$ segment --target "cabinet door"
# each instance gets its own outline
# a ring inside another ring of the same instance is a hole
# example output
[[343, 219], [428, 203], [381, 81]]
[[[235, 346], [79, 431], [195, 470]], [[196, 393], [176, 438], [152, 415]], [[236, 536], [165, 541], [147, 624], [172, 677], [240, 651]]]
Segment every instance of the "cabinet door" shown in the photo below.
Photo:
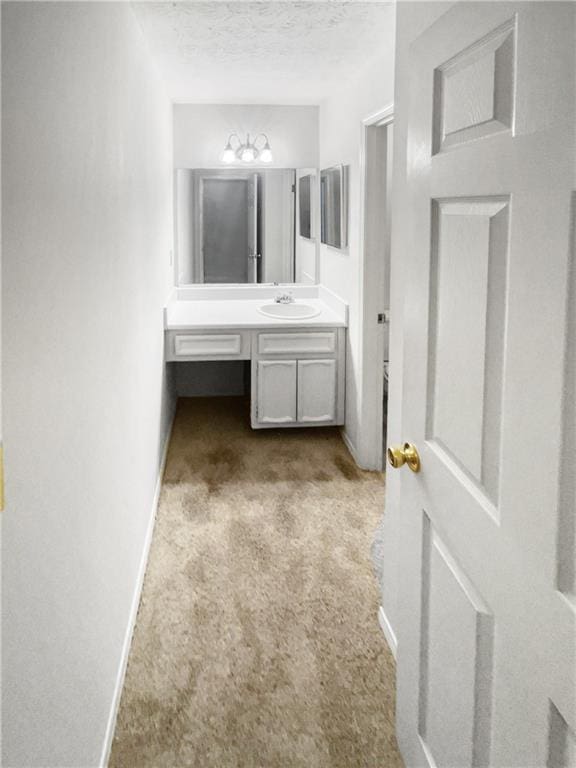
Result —
[[336, 359], [322, 359], [320, 360], [298, 360], [298, 422], [334, 422], [336, 417]]
[[297, 362], [292, 360], [266, 360], [258, 362], [258, 382], [257, 389], [258, 395], [257, 420], [261, 423], [292, 423], [296, 421], [296, 412]]

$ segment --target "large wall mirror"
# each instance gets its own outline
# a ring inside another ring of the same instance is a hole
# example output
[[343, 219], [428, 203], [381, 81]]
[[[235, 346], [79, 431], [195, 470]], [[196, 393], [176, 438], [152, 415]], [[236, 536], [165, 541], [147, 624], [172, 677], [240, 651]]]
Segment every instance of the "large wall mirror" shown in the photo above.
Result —
[[[296, 169], [258, 169], [248, 170], [242, 169], [177, 169], [176, 175], [177, 281], [179, 285], [194, 283], [225, 284], [314, 282], [316, 274], [305, 280], [299, 264], [299, 244], [302, 239], [296, 228], [297, 211], [301, 211]], [[312, 231], [307, 236], [309, 242]]]

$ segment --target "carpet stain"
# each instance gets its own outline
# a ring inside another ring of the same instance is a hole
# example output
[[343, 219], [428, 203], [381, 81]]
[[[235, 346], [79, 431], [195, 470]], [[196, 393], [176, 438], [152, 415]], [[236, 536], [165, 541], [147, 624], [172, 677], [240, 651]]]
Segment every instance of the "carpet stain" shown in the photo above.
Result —
[[384, 504], [384, 476], [358, 469], [335, 428], [252, 431], [249, 426], [249, 404], [243, 399], [180, 399], [170, 446], [158, 514], [109, 765], [118, 768], [402, 768], [394, 734], [394, 663], [377, 623], [378, 591], [370, 563], [370, 544]]
[[349, 481], [357, 481], [361, 479], [361, 472], [351, 458], [338, 454], [334, 456], [334, 463], [342, 475]]

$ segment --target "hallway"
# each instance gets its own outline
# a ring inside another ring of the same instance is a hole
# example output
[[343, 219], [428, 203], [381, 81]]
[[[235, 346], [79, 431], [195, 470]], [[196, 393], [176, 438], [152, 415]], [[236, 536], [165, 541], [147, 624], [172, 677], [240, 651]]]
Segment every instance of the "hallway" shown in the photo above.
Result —
[[110, 763], [111, 768], [195, 766], [225, 768], [326, 767], [401, 767], [394, 734], [394, 662], [377, 625], [378, 591], [369, 556], [371, 540], [384, 502], [383, 476], [357, 469], [336, 429], [251, 431], [247, 403], [242, 398], [180, 399], [173, 429], [152, 548], [132, 646]]

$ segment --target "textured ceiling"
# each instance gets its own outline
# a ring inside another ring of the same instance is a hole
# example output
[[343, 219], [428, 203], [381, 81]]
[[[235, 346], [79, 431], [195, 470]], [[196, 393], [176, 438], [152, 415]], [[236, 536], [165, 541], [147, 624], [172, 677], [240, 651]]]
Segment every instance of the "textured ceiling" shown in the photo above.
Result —
[[394, 45], [394, 4], [387, 2], [338, 2], [334, 0], [315, 2], [225, 2], [217, 0], [212, 2], [138, 2], [133, 5], [173, 99], [177, 101], [224, 103], [317, 103], [353, 73], [360, 71], [386, 47]]

